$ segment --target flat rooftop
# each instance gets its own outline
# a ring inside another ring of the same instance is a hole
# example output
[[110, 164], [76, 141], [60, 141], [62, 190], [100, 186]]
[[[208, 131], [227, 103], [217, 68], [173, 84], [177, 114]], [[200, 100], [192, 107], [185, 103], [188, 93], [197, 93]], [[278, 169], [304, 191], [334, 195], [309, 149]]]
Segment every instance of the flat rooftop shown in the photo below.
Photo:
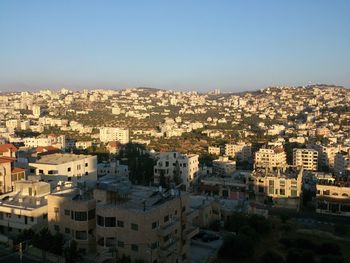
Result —
[[166, 189], [162, 189], [160, 192], [160, 189], [156, 187], [151, 187], [135, 185], [131, 185], [126, 177], [116, 176], [114, 178], [110, 177], [106, 179], [100, 181], [97, 186], [97, 189], [115, 192], [121, 196], [121, 199], [117, 203], [101, 205], [103, 207], [117, 207], [139, 211], [149, 211], [162, 205], [169, 201], [180, 197], [180, 191], [176, 190]]
[[74, 187], [73, 189], [72, 187], [68, 188], [63, 188], [62, 186], [62, 190], [53, 190], [55, 191], [50, 194], [54, 196], [59, 196], [65, 198], [73, 200], [77, 200], [83, 201], [92, 200], [93, 198], [92, 193], [87, 191], [79, 190], [81, 189]]
[[0, 207], [8, 207], [14, 209], [34, 210], [35, 209], [40, 208], [47, 205], [47, 200], [43, 197], [24, 196], [19, 193], [14, 194], [10, 193], [11, 194], [5, 194], [0, 196]]
[[54, 153], [56, 154], [51, 154], [42, 156], [42, 157], [35, 162], [37, 164], [44, 164], [57, 165], [71, 162], [85, 159], [86, 158], [94, 157], [92, 155], [88, 155], [64, 153], [65, 154], [58, 153]]
[[266, 172], [266, 170], [261, 168], [256, 168], [252, 173], [253, 176], [260, 177], [275, 177], [289, 179], [297, 179], [298, 176], [301, 171], [302, 170], [297, 170], [293, 168], [288, 168], [284, 171], [281, 170], [277, 171], [270, 171]]

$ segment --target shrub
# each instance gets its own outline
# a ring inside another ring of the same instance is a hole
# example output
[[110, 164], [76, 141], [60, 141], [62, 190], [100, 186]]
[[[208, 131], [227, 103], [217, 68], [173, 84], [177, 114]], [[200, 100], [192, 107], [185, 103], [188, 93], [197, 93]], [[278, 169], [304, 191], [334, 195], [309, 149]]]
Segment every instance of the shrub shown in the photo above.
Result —
[[262, 262], [260, 263], [283, 263], [285, 262], [284, 258], [281, 255], [274, 251], [270, 250], [267, 250], [262, 256], [260, 261]]
[[296, 263], [303, 262], [314, 263], [315, 261], [313, 255], [314, 254], [310, 251], [309, 251], [298, 249], [293, 248], [288, 251], [286, 263]]
[[321, 257], [321, 263], [343, 263], [345, 262], [343, 257], [342, 256], [326, 255]]
[[318, 250], [320, 254], [325, 255], [329, 254], [332, 255], [340, 255], [341, 253], [340, 248], [338, 244], [329, 242], [324, 242], [326, 243], [322, 243], [319, 247]]
[[244, 259], [252, 257], [254, 253], [254, 244], [253, 240], [249, 237], [244, 235], [240, 235], [234, 236], [235, 235], [230, 235], [225, 238], [223, 244], [219, 250], [219, 256], [220, 256], [227, 259], [237, 258]]

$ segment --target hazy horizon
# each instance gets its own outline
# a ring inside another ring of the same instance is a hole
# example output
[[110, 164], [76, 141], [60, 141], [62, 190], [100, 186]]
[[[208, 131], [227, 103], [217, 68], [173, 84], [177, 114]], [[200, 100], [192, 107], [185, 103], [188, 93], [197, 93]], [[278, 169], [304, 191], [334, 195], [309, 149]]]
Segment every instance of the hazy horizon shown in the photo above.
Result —
[[61, 1], [57, 2], [37, 1], [13, 1], [0, 1], [0, 31], [2, 38], [0, 45], [0, 91], [22, 90], [59, 89], [65, 87], [73, 90], [86, 88], [91, 89], [104, 88], [122, 89], [142, 86], [170, 90], [207, 92], [218, 88], [225, 92], [253, 91], [270, 86], [297, 86], [320, 83], [350, 87], [350, 2], [342, 0], [332, 1], [319, 0], [282, 2], [278, 1], [178, 1], [174, 2], [154, 1], [129, 1], [125, 2], [113, 1]]

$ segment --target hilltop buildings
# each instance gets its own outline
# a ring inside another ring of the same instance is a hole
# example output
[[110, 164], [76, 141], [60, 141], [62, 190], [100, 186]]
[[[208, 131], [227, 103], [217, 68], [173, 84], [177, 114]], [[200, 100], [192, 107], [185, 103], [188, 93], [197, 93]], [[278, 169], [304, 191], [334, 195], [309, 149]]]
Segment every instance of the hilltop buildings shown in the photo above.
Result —
[[275, 168], [282, 168], [286, 166], [287, 164], [286, 158], [286, 154], [282, 146], [269, 146], [265, 148], [260, 148], [255, 154], [255, 162], [254, 164], [256, 168], [266, 168], [270, 169]]
[[123, 144], [125, 144], [129, 142], [129, 129], [128, 129], [105, 127], [100, 129], [100, 137], [99, 137], [101, 142], [106, 143], [114, 141], [118, 141]]
[[293, 165], [299, 167], [301, 167], [306, 170], [317, 171], [318, 169], [318, 151], [311, 149], [293, 149]]

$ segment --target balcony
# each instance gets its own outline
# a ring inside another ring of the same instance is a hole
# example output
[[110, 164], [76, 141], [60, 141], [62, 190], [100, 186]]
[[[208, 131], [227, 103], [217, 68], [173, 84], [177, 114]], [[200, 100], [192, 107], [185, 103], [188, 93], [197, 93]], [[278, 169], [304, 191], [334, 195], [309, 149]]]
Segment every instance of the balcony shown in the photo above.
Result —
[[185, 230], [185, 233], [187, 240], [194, 238], [193, 237], [199, 233], [199, 228], [197, 227], [192, 227], [190, 228]]
[[170, 239], [167, 243], [160, 247], [160, 256], [163, 258], [167, 258], [168, 255], [171, 254], [175, 253], [178, 246], [178, 239]]
[[166, 224], [161, 226], [158, 230], [158, 235], [161, 236], [166, 236], [175, 231], [175, 230], [179, 225], [179, 221], [176, 219], [172, 219]]

